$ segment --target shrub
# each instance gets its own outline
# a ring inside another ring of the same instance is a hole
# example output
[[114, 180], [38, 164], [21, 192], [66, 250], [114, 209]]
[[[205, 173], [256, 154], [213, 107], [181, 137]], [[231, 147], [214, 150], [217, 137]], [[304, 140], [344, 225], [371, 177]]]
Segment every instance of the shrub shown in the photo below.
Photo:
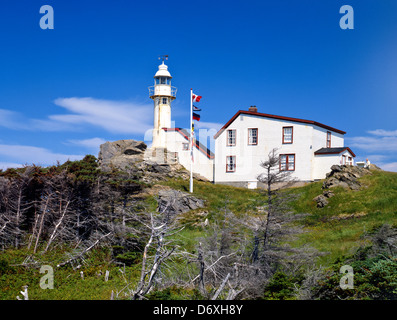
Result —
[[5, 259], [0, 259], [0, 275], [1, 275], [13, 272], [14, 270], [15, 269], [10, 266], [9, 265], [8, 261], [4, 260]]
[[123, 263], [128, 266], [134, 265], [134, 264], [138, 263], [141, 257], [141, 254], [138, 252], [133, 252], [129, 251], [121, 254], [119, 254], [115, 257], [116, 261]]
[[302, 279], [288, 275], [283, 272], [278, 272], [274, 274], [274, 275], [267, 285], [266, 285], [264, 294], [264, 298], [267, 299], [285, 300], [293, 298], [294, 292], [294, 284], [299, 283]]

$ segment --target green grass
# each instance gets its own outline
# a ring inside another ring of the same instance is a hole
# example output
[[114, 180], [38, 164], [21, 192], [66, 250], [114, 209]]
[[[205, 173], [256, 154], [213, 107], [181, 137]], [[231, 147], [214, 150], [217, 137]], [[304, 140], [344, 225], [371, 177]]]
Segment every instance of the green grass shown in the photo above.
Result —
[[[29, 300], [105, 300], [110, 299], [112, 291], [116, 292], [122, 288], [125, 284], [124, 279], [119, 269], [123, 267], [114, 264], [110, 264], [110, 254], [109, 250], [98, 249], [91, 252], [79, 268], [74, 268], [69, 265], [64, 267], [57, 268], [57, 262], [63, 261], [65, 257], [63, 250], [48, 253], [44, 256], [39, 254], [33, 255], [26, 250], [10, 250], [4, 252], [0, 257], [1, 260], [6, 260], [9, 264], [7, 270], [0, 275], [0, 300], [15, 300], [17, 295], [22, 298], [21, 292], [23, 286], [28, 285]], [[53, 268], [54, 282], [54, 289], [42, 289], [40, 286], [40, 279], [48, 273], [40, 273], [40, 267], [47, 264]], [[139, 271], [138, 265], [124, 268], [128, 279], [135, 279]], [[26, 267], [20, 265], [27, 256], [32, 256], [35, 260], [39, 262], [36, 266]], [[109, 279], [105, 282], [105, 271], [109, 269]], [[84, 279], [80, 276], [83, 271]]]
[[[244, 188], [240, 188], [224, 185], [216, 185], [211, 183], [198, 181], [194, 181], [194, 191], [193, 195], [198, 198], [206, 200], [206, 206], [205, 210], [207, 210], [209, 214], [209, 218], [215, 218], [221, 211], [223, 214], [226, 205], [228, 210], [233, 212], [238, 215], [244, 213], [256, 213], [259, 206], [263, 205], [264, 196], [260, 190], [252, 190]], [[177, 190], [188, 192], [189, 188], [189, 182], [181, 179], [169, 180], [161, 184], [169, 186]]]
[[[295, 245], [308, 244], [327, 254], [319, 258], [319, 264], [329, 266], [337, 259], [347, 255], [366, 241], [364, 235], [382, 224], [397, 225], [397, 173], [376, 171], [371, 175], [359, 179], [363, 186], [359, 191], [352, 191], [340, 188], [333, 189], [335, 196], [330, 199], [329, 205], [322, 209], [317, 208], [313, 198], [322, 193], [322, 181], [286, 191], [300, 196], [291, 202], [292, 207], [296, 213], [309, 213], [301, 222], [306, 232], [296, 240]], [[113, 265], [110, 251], [98, 248], [91, 251], [81, 268], [75, 270], [70, 266], [57, 268], [56, 263], [65, 260], [65, 254], [70, 248], [57, 248], [43, 255], [37, 254], [33, 257], [41, 263], [39, 265], [48, 264], [54, 268], [54, 289], [41, 289], [39, 285], [40, 279], [44, 274], [40, 274], [39, 267], [29, 268], [18, 266], [9, 266], [6, 271], [0, 268], [0, 300], [8, 299], [15, 300], [17, 295], [21, 296], [20, 291], [24, 285], [29, 285], [29, 299], [109, 299], [112, 291], [116, 292], [125, 285], [120, 269], [120, 265]], [[194, 186], [194, 196], [205, 200], [205, 208], [190, 211], [181, 217], [181, 221], [185, 226], [183, 230], [174, 236], [175, 243], [190, 253], [195, 253], [198, 238], [205, 236], [205, 229], [201, 224], [207, 217], [210, 222], [220, 221], [223, 217], [225, 207], [236, 214], [257, 214], [258, 208], [263, 205], [265, 197], [260, 191], [195, 181]], [[9, 265], [17, 265], [22, 263], [26, 257], [33, 254], [24, 249], [17, 250], [9, 249], [1, 253], [0, 260], [7, 261]], [[164, 297], [189, 299], [189, 295], [193, 297], [197, 292], [180, 292], [178, 288], [172, 288], [167, 291], [152, 294], [154, 299]], [[190, 182], [179, 179], [172, 179], [161, 184], [186, 192]], [[140, 271], [140, 264], [125, 268], [128, 280], [135, 283]], [[144, 204], [153, 211], [156, 204], [154, 197], [148, 197]], [[104, 282], [104, 272], [110, 270], [109, 282]], [[174, 268], [178, 268], [178, 260], [175, 260]], [[84, 279], [81, 279], [80, 270], [84, 272]], [[102, 270], [102, 276], [97, 275]]]
[[[397, 173], [378, 171], [373, 171], [372, 175], [364, 176], [359, 180], [363, 187], [358, 192], [341, 188], [332, 188], [335, 196], [329, 199], [329, 204], [324, 208], [317, 208], [313, 198], [322, 193], [322, 181], [309, 184], [303, 187], [293, 188], [287, 191], [299, 195], [298, 200], [292, 200], [291, 205], [295, 213], [305, 213], [309, 215], [301, 222], [306, 232], [296, 241], [295, 245], [309, 244], [325, 254], [319, 260], [320, 264], [329, 265], [337, 258], [349, 254], [365, 242], [364, 235], [380, 225], [387, 223], [397, 226]], [[238, 215], [243, 213], [256, 214], [257, 208], [263, 205], [264, 195], [261, 191], [194, 181], [194, 196], [206, 200], [206, 208], [209, 220], [214, 222], [222, 218], [226, 202], [228, 209]], [[204, 235], [200, 227], [196, 226], [204, 218], [196, 215], [201, 209], [184, 214], [187, 227], [186, 234], [190, 243], [194, 243], [195, 238]], [[181, 180], [171, 180], [162, 183], [173, 188], [187, 192], [190, 182]]]
[[359, 180], [363, 186], [358, 192], [341, 188], [334, 188], [335, 196], [329, 199], [329, 204], [323, 208], [317, 208], [313, 198], [322, 193], [322, 182], [314, 183], [292, 191], [300, 193], [300, 198], [292, 204], [296, 212], [304, 212], [310, 214], [303, 222], [307, 232], [300, 238], [299, 243], [309, 243], [320, 251], [330, 253], [320, 258], [320, 263], [328, 265], [337, 258], [349, 254], [365, 242], [364, 235], [383, 224], [397, 225], [397, 173], [374, 171], [372, 175], [364, 176]]

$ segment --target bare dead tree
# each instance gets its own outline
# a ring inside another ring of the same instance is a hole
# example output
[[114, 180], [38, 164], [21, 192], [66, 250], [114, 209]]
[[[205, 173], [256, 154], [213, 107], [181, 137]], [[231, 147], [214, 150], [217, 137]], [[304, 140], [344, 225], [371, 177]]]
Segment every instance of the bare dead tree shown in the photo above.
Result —
[[119, 213], [121, 227], [132, 233], [143, 241], [141, 268], [139, 279], [137, 284], [133, 285], [125, 278], [126, 286], [119, 291], [114, 295], [118, 297], [122, 294], [128, 295], [131, 299], [136, 300], [145, 299], [145, 296], [150, 293], [153, 288], [160, 287], [167, 282], [167, 279], [163, 279], [166, 273], [163, 267], [169, 267], [165, 264], [171, 260], [174, 255], [178, 256], [178, 246], [173, 239], [174, 235], [184, 228], [179, 225], [177, 217], [169, 212], [169, 209], [173, 204], [174, 199], [169, 199], [170, 203], [162, 207], [161, 212], [153, 213], [149, 213], [145, 210], [136, 212], [134, 207]]
[[[295, 225], [296, 220], [301, 219], [303, 215], [294, 214], [288, 206], [293, 196], [282, 188], [291, 185], [292, 180], [289, 172], [280, 171], [279, 162], [279, 157], [276, 150], [272, 150], [269, 154], [269, 158], [261, 164], [266, 171], [258, 177], [259, 181], [265, 184], [265, 196], [263, 204], [263, 213], [259, 212], [255, 215], [249, 214], [237, 216], [227, 210], [226, 202], [224, 216], [218, 223], [213, 223], [208, 231], [208, 236], [201, 240], [205, 266], [204, 271], [205, 284], [214, 293], [212, 298], [222, 298], [233, 299], [237, 297], [250, 298], [256, 298], [262, 296], [265, 285], [276, 271], [282, 269], [291, 272], [298, 272], [315, 254], [315, 250], [303, 250], [306, 248], [294, 248], [288, 245], [289, 240], [300, 232], [300, 228]], [[199, 274], [194, 280], [200, 279]]]
[[82, 249], [78, 251], [74, 254], [71, 254], [71, 257], [67, 260], [63, 262], [58, 264], [57, 267], [61, 267], [83, 259], [86, 254], [96, 246], [103, 240], [109, 236], [111, 235], [111, 233], [107, 233], [107, 234], [102, 235], [97, 239], [91, 243], [85, 248]]
[[296, 199], [298, 195], [288, 192], [287, 188], [292, 186], [296, 181], [291, 175], [291, 171], [287, 170], [286, 164], [282, 164], [277, 149], [273, 149], [268, 155], [268, 158], [260, 164], [266, 170], [258, 176], [258, 180], [266, 185], [265, 192], [266, 200], [264, 204], [265, 215], [259, 215], [256, 220], [251, 220], [252, 226], [260, 236], [262, 243], [262, 254], [257, 257], [261, 264], [264, 271], [270, 275], [278, 268], [283, 267], [288, 267], [290, 271], [298, 270], [304, 263], [309, 261], [314, 258], [317, 254], [313, 248], [308, 247], [293, 248], [288, 244], [294, 237], [302, 232], [302, 228], [294, 222], [302, 218], [306, 215], [294, 213], [291, 209], [290, 204], [292, 200]]
[[75, 231], [78, 227], [78, 218], [76, 214], [79, 208], [73, 207], [75, 199], [75, 194], [73, 186], [71, 186], [65, 170], [58, 174], [45, 179], [44, 191], [46, 195], [46, 205], [45, 212], [42, 212], [43, 218], [46, 217], [46, 235], [46, 245], [43, 251], [43, 253], [47, 252], [56, 238], [60, 243], [79, 241]]
[[[259, 265], [252, 262], [248, 248], [250, 247], [252, 232], [247, 226], [249, 216], [238, 217], [227, 209], [225, 204], [224, 217], [219, 223], [212, 223], [206, 237], [201, 240], [203, 247], [205, 284], [208, 289], [208, 298], [213, 299], [217, 299], [223, 297], [223, 299], [234, 299], [244, 293], [244, 298], [250, 298], [260, 296], [263, 287], [264, 275]], [[199, 277], [198, 276], [192, 280], [194, 281]]]
[[[45, 220], [46, 216], [48, 212], [48, 206], [51, 199], [51, 194], [47, 194], [42, 201], [40, 213], [38, 214], [37, 218], [39, 222], [36, 226], [38, 228], [36, 238], [35, 245], [32, 253], [36, 253], [39, 243], [40, 238], [44, 228]], [[35, 234], [36, 233], [34, 229], [33, 234]]]
[[[266, 206], [267, 212], [266, 216], [261, 223], [264, 226], [258, 226], [258, 230], [263, 231], [263, 246], [265, 251], [267, 245], [269, 234], [269, 227], [272, 221], [274, 222], [274, 214], [285, 212], [285, 203], [284, 199], [281, 199], [279, 194], [277, 193], [280, 188], [288, 186], [293, 183], [293, 179], [291, 179], [291, 171], [288, 171], [287, 168], [281, 169], [280, 162], [280, 157], [275, 147], [269, 152], [267, 160], [261, 162], [260, 166], [266, 170], [256, 178], [266, 186], [267, 203]], [[259, 245], [257, 239], [255, 239], [255, 246]], [[258, 250], [256, 246], [254, 250]]]
[[[166, 240], [169, 229], [167, 223], [160, 221], [158, 223], [152, 213], [150, 216], [150, 224], [146, 226], [150, 229], [150, 236], [145, 246], [142, 259], [142, 264], [140, 278], [132, 296], [132, 300], [140, 300], [152, 289], [156, 275], [157, 275], [163, 262], [174, 252], [175, 246], [169, 246], [170, 242]], [[154, 256], [149, 257], [149, 250], [156, 244]]]
[[32, 179], [31, 172], [31, 168], [27, 167], [24, 172], [19, 172], [12, 180], [1, 177], [0, 182], [0, 238], [4, 245], [13, 243], [14, 248], [19, 248], [26, 232], [25, 224], [26, 220], [26, 213], [31, 207], [32, 203], [25, 198], [26, 191], [29, 184]]

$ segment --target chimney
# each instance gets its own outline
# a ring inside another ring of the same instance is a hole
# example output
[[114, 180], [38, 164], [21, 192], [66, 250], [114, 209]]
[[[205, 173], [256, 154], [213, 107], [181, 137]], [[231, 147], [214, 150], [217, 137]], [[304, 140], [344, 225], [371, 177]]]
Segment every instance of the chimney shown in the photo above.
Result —
[[258, 110], [256, 106], [250, 106], [248, 110], [248, 111], [252, 112], [256, 112], [254, 113], [258, 112]]

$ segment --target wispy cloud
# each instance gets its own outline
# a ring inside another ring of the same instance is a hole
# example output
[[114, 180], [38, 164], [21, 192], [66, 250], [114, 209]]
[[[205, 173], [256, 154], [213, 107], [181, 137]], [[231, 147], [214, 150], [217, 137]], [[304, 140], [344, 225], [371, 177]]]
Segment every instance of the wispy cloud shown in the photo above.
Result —
[[[12, 145], [0, 144], [0, 156], [10, 159], [8, 164], [17, 165], [21, 166], [26, 164], [30, 165], [33, 164], [45, 166], [50, 165], [54, 165], [58, 161], [62, 163], [68, 160], [78, 160], [82, 159], [85, 155], [70, 155], [58, 153], [55, 153], [47, 149], [38, 147], [21, 145]], [[5, 162], [1, 162], [4, 164]]]
[[379, 137], [356, 137], [346, 138], [346, 141], [349, 147], [361, 149], [370, 152], [380, 152], [378, 151], [397, 152], [397, 136], [381, 136]]
[[393, 159], [394, 158], [392, 154], [385, 155], [379, 154], [367, 154], [366, 156], [359, 158], [356, 159], [356, 161], [364, 161], [367, 157], [371, 162], [371, 163], [375, 164], [385, 171], [390, 171], [397, 172], [397, 162], [394, 162]]
[[380, 166], [383, 170], [388, 171], [397, 172], [397, 162], [390, 162], [392, 163], [380, 164]]
[[20, 113], [4, 109], [0, 109], [0, 126], [10, 129], [19, 130], [42, 131], [83, 131], [89, 126], [97, 127], [116, 134], [143, 134], [148, 130], [152, 128], [152, 104], [148, 105], [127, 101], [118, 101], [90, 98], [92, 97], [74, 97], [70, 98], [59, 98], [54, 101], [55, 105], [67, 110], [70, 113], [62, 114], [54, 114], [42, 119], [28, 119]]
[[397, 137], [397, 130], [390, 131], [381, 129], [375, 129], [377, 130], [369, 131], [367, 132], [373, 135], [387, 137]]
[[348, 146], [352, 148], [361, 150], [367, 154], [362, 157], [370, 159], [371, 163], [375, 163], [384, 170], [391, 171], [397, 171], [397, 162], [395, 162], [397, 155], [397, 130], [391, 130], [378, 129], [367, 131], [369, 136], [348, 137], [345, 139]]
[[5, 170], [9, 168], [16, 168], [23, 167], [23, 165], [18, 163], [6, 162], [0, 162], [0, 170]]
[[108, 100], [96, 99], [88, 97], [86, 98], [60, 98], [53, 101], [56, 105], [64, 108], [72, 113], [69, 114], [52, 115], [48, 117], [51, 121], [66, 124], [72, 124], [77, 126], [84, 125], [90, 125], [102, 128], [111, 133], [138, 134], [143, 134], [148, 130], [152, 128], [152, 106], [138, 104], [131, 102], [124, 102]]
[[22, 129], [28, 128], [27, 127], [22, 116], [17, 112], [16, 112], [9, 110], [4, 109], [0, 109], [0, 127], [4, 127], [8, 129], [13, 129], [17, 130]]
[[99, 150], [100, 145], [106, 142], [106, 140], [101, 138], [96, 137], [96, 138], [85, 139], [81, 140], [68, 140], [67, 144], [72, 145], [73, 145], [85, 148], [88, 150], [94, 152], [92, 153], [97, 153]]
[[[379, 163], [384, 163], [391, 158], [389, 157], [391, 156], [383, 155], [373, 154], [369, 154], [365, 156], [366, 157], [361, 159], [363, 162], [365, 159], [366, 158], [370, 159], [371, 162], [376, 164]], [[359, 161], [359, 159], [356, 160]]]

